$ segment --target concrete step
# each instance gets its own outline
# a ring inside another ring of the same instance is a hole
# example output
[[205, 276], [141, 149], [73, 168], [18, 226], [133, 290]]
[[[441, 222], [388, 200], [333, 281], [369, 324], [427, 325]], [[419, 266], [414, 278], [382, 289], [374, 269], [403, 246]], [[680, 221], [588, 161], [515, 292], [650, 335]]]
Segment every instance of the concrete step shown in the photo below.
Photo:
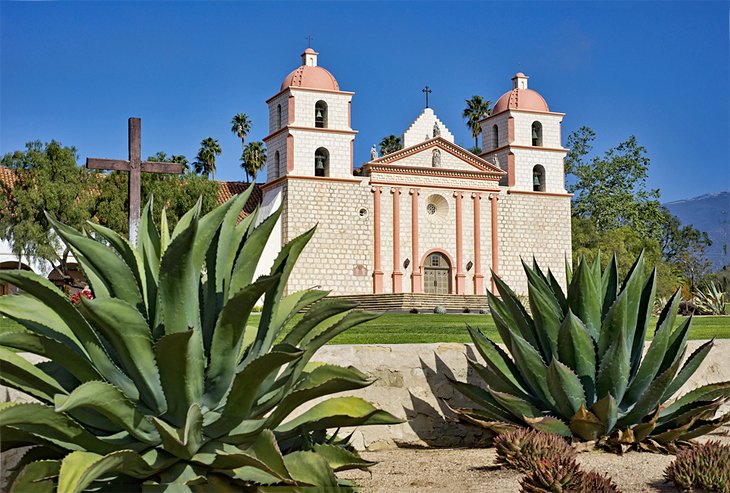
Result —
[[391, 293], [387, 294], [360, 294], [332, 296], [332, 298], [343, 298], [357, 302], [360, 309], [379, 312], [408, 312], [414, 308], [424, 312], [432, 312], [435, 307], [440, 306], [451, 312], [464, 312], [467, 308], [470, 312], [478, 313], [480, 309], [488, 309], [487, 295], [438, 295], [422, 293]]

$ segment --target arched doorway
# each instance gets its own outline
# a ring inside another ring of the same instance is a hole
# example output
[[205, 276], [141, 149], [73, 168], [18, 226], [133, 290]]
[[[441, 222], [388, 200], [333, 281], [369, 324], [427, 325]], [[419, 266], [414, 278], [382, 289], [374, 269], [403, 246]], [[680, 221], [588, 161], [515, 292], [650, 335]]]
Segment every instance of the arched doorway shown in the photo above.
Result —
[[449, 294], [451, 291], [451, 266], [447, 256], [440, 252], [433, 252], [426, 257], [424, 264], [424, 292], [430, 294]]

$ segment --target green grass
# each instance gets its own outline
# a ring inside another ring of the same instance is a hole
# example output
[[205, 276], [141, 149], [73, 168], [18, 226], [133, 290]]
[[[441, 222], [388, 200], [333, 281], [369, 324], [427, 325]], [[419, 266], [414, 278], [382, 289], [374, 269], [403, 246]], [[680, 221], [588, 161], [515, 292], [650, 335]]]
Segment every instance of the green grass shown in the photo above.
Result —
[[[467, 324], [479, 328], [487, 335], [497, 341], [501, 341], [491, 316], [474, 314], [447, 314], [443, 315], [427, 314], [399, 314], [389, 313], [369, 322], [352, 328], [333, 339], [332, 344], [391, 344], [451, 342], [466, 343], [471, 341], [465, 328]], [[703, 316], [694, 317], [689, 337], [693, 339], [730, 339], [730, 316]], [[647, 338], [651, 340], [657, 319], [653, 317]], [[287, 329], [291, 328], [302, 316], [298, 315], [288, 323]], [[252, 315], [251, 323], [258, 321], [257, 315]]]
[[[444, 315], [426, 314], [386, 314], [376, 319], [351, 329], [333, 339], [332, 344], [390, 344], [455, 342], [462, 343], [471, 342], [465, 328], [466, 324], [479, 328], [487, 335], [497, 341], [500, 340], [490, 315], [466, 314], [448, 314]], [[720, 339], [730, 339], [730, 316], [703, 316], [694, 318], [690, 332], [690, 339], [709, 339], [714, 337]], [[17, 327], [17, 323], [5, 318], [0, 318], [0, 332]], [[251, 315], [250, 324], [258, 323], [260, 315], [255, 313]], [[287, 326], [287, 331], [300, 319], [302, 315], [297, 315]], [[656, 322], [655, 317], [651, 322], [648, 339], [651, 338]]]

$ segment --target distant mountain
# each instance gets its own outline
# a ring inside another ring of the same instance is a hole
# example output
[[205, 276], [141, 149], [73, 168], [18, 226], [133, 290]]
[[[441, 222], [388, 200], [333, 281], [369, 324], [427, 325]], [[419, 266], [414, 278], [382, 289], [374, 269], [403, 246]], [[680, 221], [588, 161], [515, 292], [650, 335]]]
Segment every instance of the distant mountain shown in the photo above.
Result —
[[705, 194], [694, 198], [669, 202], [664, 204], [673, 215], [677, 216], [684, 225], [692, 225], [698, 230], [707, 232], [713, 243], [707, 252], [707, 259], [713, 262], [714, 268], [719, 268], [730, 263], [730, 190]]

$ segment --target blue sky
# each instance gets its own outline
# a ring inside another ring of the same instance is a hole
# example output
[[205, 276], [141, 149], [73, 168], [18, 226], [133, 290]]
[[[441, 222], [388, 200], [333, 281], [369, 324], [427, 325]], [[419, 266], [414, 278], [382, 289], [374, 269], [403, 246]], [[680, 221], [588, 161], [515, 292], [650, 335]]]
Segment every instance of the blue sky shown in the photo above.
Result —
[[139, 115], [143, 123], [143, 157], [160, 150], [193, 158], [203, 137], [218, 138], [224, 153], [219, 157], [217, 179], [241, 180], [240, 142], [230, 131], [231, 116], [245, 111], [255, 121], [249, 140], [261, 140], [268, 128], [265, 100], [277, 92], [283, 77], [301, 63], [299, 57], [310, 33], [321, 64], [333, 73], [343, 90], [354, 91], [352, 123], [359, 133], [355, 142], [355, 164], [368, 160], [370, 146], [389, 133], [401, 134], [423, 107], [422, 86], [432, 86], [431, 105], [465, 148], [474, 144], [460, 116], [465, 100], [476, 93], [494, 101], [510, 88], [510, 77], [518, 70], [530, 75], [530, 87], [542, 93], [553, 111], [566, 112], [562, 137], [584, 124], [598, 133], [597, 149], [604, 150], [635, 134], [652, 159], [649, 186], [661, 189], [663, 202], [730, 188], [728, 44], [728, 4], [724, 2], [539, 2], [535, 3], [377, 2], [264, 2], [123, 2], [1, 2], [0, 7], [0, 153], [22, 148], [26, 141], [55, 139], [77, 148], [80, 157], [126, 157], [126, 118]]

